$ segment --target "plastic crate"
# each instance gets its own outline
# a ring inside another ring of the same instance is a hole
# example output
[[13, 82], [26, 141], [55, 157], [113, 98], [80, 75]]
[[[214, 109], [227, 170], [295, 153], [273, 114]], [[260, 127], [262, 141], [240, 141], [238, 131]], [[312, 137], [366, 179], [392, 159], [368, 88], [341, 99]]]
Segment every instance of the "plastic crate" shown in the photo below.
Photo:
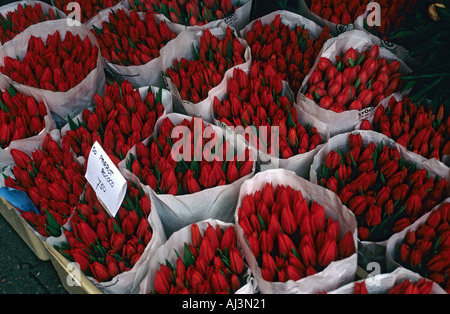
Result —
[[0, 197], [0, 212], [5, 219], [19, 235], [22, 239], [29, 247], [40, 260], [44, 261], [48, 261], [50, 258], [49, 254], [45, 246], [43, 241], [39, 238], [36, 235], [30, 228], [26, 221], [22, 218], [15, 208], [15, 207], [2, 197]]
[[56, 271], [65, 289], [71, 294], [102, 294], [102, 292], [77, 268], [69, 261], [50, 245], [46, 243], [44, 244], [49, 254], [50, 260]]

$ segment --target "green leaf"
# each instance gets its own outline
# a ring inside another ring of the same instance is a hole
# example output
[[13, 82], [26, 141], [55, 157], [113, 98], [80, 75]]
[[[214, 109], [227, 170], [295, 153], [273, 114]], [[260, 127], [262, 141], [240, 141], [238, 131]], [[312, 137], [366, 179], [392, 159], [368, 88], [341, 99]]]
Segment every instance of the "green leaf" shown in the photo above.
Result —
[[94, 30], [98, 35], [102, 35], [103, 33], [103, 29], [101, 29], [97, 27], [94, 25], [92, 25], [92, 27]]
[[349, 58], [348, 57], [348, 62], [349, 64], [352, 68], [355, 67], [355, 61], [353, 59]]
[[184, 245], [184, 262], [186, 266], [186, 268], [195, 264], [195, 259], [192, 253], [188, 244], [186, 242]]
[[9, 85], [8, 89], [7, 87], [8, 92], [12, 98], [13, 97], [16, 96], [17, 93], [15, 89], [12, 85]]
[[47, 223], [46, 226], [49, 230], [51, 235], [57, 237], [59, 237], [61, 234], [61, 227], [49, 210], [46, 209], [45, 211], [47, 219]]
[[71, 131], [74, 131], [78, 129], [79, 128], [70, 116], [71, 115], [66, 116], [68, 117], [68, 123]]
[[257, 216], [260, 223], [263, 229], [263, 230], [267, 230], [267, 226], [263, 218], [258, 214]]

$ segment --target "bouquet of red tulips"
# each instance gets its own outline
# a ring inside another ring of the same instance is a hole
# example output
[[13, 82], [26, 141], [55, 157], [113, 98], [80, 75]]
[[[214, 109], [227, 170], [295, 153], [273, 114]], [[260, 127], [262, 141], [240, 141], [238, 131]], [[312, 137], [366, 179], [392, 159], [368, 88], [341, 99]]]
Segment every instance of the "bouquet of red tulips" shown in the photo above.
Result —
[[[162, 56], [162, 64], [169, 87], [177, 100], [187, 114], [201, 116], [209, 121], [210, 109], [209, 102], [206, 101], [211, 90], [219, 85], [223, 80], [226, 72], [230, 69], [236, 67], [246, 67], [251, 57], [246, 42], [238, 37], [234, 30], [228, 26], [222, 25], [222, 27], [213, 29], [207, 29], [201, 32], [201, 36], [196, 32], [183, 32], [166, 46], [167, 51], [174, 49], [178, 52], [174, 54], [167, 54]], [[192, 43], [192, 46], [187, 43]]]
[[[406, 280], [388, 290], [386, 294], [409, 295], [407, 294], [418, 295], [427, 295], [431, 294], [431, 291], [433, 286], [433, 282], [425, 279], [420, 280], [422, 281], [415, 283], [410, 280]], [[363, 295], [370, 294], [367, 289], [365, 281], [361, 281], [363, 282], [355, 283], [355, 288], [354, 295]]]
[[65, 14], [61, 11], [43, 2], [35, 1], [29, 4], [15, 3], [1, 7], [0, 20], [2, 31], [0, 31], [0, 44], [2, 45], [24, 31], [29, 26], [50, 20], [54, 20], [64, 18]]
[[393, 267], [401, 266], [415, 272], [428, 279], [433, 281], [448, 293], [450, 292], [450, 281], [448, 277], [450, 266], [449, 260], [450, 236], [449, 221], [450, 223], [450, 204], [447, 199], [445, 202], [435, 208], [421, 219], [398, 235], [389, 240], [387, 247], [389, 265]]
[[106, 86], [105, 97], [95, 94], [95, 106], [93, 110], [85, 109], [81, 116], [73, 120], [69, 118], [69, 123], [62, 131], [62, 145], [68, 149], [72, 149], [77, 156], [81, 156], [88, 160], [92, 145], [97, 141], [116, 165], [125, 158], [130, 148], [153, 134], [157, 120], [164, 114], [166, 109], [171, 110], [170, 104], [171, 100], [170, 94], [161, 89], [144, 88], [134, 89], [129, 81], [124, 81], [120, 86], [117, 82]]
[[122, 4], [123, 0], [104, 0], [100, 1], [96, 0], [80, 0], [76, 1], [68, 0], [52, 0], [53, 4], [68, 15], [74, 12], [74, 6], [69, 6], [69, 4], [74, 3], [80, 6], [81, 20], [78, 22], [84, 23], [86, 22], [95, 16], [101, 11], [106, 9], [115, 7]]
[[134, 87], [149, 86], [147, 85], [157, 86], [163, 83], [160, 67], [160, 51], [168, 42], [176, 37], [176, 33], [171, 30], [165, 21], [157, 22], [154, 15], [150, 13], [138, 13], [134, 11], [129, 11], [125, 9], [118, 9], [101, 13], [89, 24], [92, 32], [96, 37], [98, 41], [102, 55], [107, 62], [108, 66], [114, 74], [126, 79], [131, 82]]
[[0, 68], [0, 72], [6, 75], [16, 82], [36, 88], [44, 89], [55, 92], [65, 92], [79, 84], [90, 72], [96, 68], [98, 52], [98, 47], [93, 46], [89, 38], [82, 39], [68, 31], [63, 39], [59, 30], [52, 34], [49, 34], [45, 40], [40, 37], [31, 36], [28, 45], [28, 49], [25, 56], [22, 60], [13, 58], [8, 56], [4, 59], [4, 65]]
[[399, 71], [401, 63], [397, 60], [389, 62], [384, 58], [380, 58], [380, 46], [374, 45], [371, 49], [360, 53], [356, 50], [351, 48], [335, 57], [338, 63], [336, 67], [330, 59], [323, 57], [320, 58], [317, 68], [313, 71], [308, 81], [308, 88], [306, 97], [311, 99], [324, 109], [333, 111], [339, 113], [349, 110], [362, 110], [367, 108], [376, 106], [384, 99], [394, 93], [400, 91], [401, 85], [401, 74]]
[[306, 17], [310, 18], [321, 26], [329, 26], [331, 30], [332, 34], [336, 36], [347, 31], [355, 28], [354, 22], [366, 12], [368, 4], [372, 1], [368, 0], [359, 1], [355, 0], [334, 0], [330, 1], [308, 0], [300, 1], [300, 10]]
[[177, 36], [167, 25], [164, 21], [157, 23], [153, 14], [144, 14], [144, 19], [135, 11], [127, 11], [124, 9], [119, 9], [115, 11], [108, 12], [108, 20], [101, 21], [102, 29], [92, 25], [92, 31], [97, 38], [99, 42], [102, 54], [108, 62], [120, 65], [129, 66], [137, 66], [145, 64], [160, 56], [160, 49], [172, 39]]
[[[407, 16], [413, 13], [416, 5], [417, 0], [403, 0], [392, 2], [385, 0], [380, 0], [376, 2], [381, 5], [381, 25], [377, 26], [369, 26], [367, 19], [367, 13], [362, 18], [362, 27], [383, 40], [388, 41], [392, 41], [391, 37], [392, 33], [400, 28], [402, 24], [406, 19], [406, 15]], [[357, 24], [359, 27], [359, 20]], [[396, 42], [395, 38], [393, 41]]]
[[372, 295], [391, 295], [395, 294], [399, 295], [419, 295], [442, 294], [446, 294], [445, 291], [432, 281], [423, 277], [416, 273], [402, 267], [400, 267], [389, 273], [378, 274], [372, 277], [354, 282], [330, 292], [324, 292], [330, 294]]
[[381, 133], [394, 140], [399, 144], [411, 151], [429, 159], [435, 158], [439, 161], [444, 161], [450, 153], [450, 117], [442, 104], [436, 113], [428, 106], [415, 104], [407, 97], [399, 101], [393, 97], [388, 101], [384, 101], [375, 111], [372, 123], [368, 119], [361, 122], [360, 129], [365, 130], [372, 130]]
[[[265, 66], [261, 61], [255, 61], [248, 74], [239, 68], [233, 70], [233, 76], [228, 78], [228, 81], [222, 84], [219, 92], [215, 94], [213, 103], [214, 117], [216, 121], [234, 129], [236, 133], [240, 133], [238, 126], [244, 129], [246, 140], [253, 147], [267, 155], [285, 160], [314, 151], [324, 142], [322, 135], [314, 125], [300, 123], [299, 113], [292, 100], [293, 96], [289, 94], [289, 88], [284, 86], [281, 73], [277, 72], [271, 65]], [[297, 165], [289, 167], [293, 169], [301, 167]], [[279, 132], [274, 132], [273, 127], [277, 127]], [[264, 139], [263, 134], [268, 135]]]
[[371, 115], [380, 102], [389, 96], [400, 94], [403, 86], [402, 75], [410, 71], [405, 63], [385, 48], [380, 48], [374, 37], [361, 30], [352, 30], [326, 42], [316, 64], [305, 79], [298, 97], [298, 104], [309, 114], [327, 123], [332, 136], [353, 131], [362, 120]]
[[95, 93], [101, 93], [105, 83], [105, 75], [97, 40], [85, 27], [68, 27], [66, 19], [60, 19], [31, 26], [11, 40], [8, 45], [3, 46], [0, 55], [0, 71], [4, 76], [7, 82], [11, 84], [20, 92], [26, 95], [31, 95], [39, 101], [45, 101], [55, 118], [66, 122], [67, 115], [74, 116], [78, 114], [83, 110], [90, 107]]
[[234, 225], [215, 220], [207, 220], [192, 224], [176, 232], [164, 245], [159, 248], [151, 265], [149, 274], [141, 286], [141, 293], [164, 294], [219, 294], [252, 293], [249, 289], [250, 284], [247, 284], [248, 270], [245, 264], [243, 255], [238, 247]]
[[[235, 218], [238, 227], [238, 238], [243, 247], [248, 264], [257, 266], [259, 270], [251, 269], [263, 293], [316, 293], [323, 290], [326, 286], [332, 289], [353, 279], [351, 267], [356, 263], [356, 221], [344, 207], [335, 202], [338, 198], [328, 191], [306, 181], [285, 170], [271, 170], [257, 174], [253, 179], [245, 182], [242, 187]], [[316, 274], [324, 279], [328, 272], [341, 272], [345, 269], [349, 272], [344, 276], [334, 276], [327, 281], [317, 284], [314, 280]]]
[[[162, 227], [157, 216], [155, 224], [155, 212], [150, 199], [139, 186], [127, 179], [127, 192], [116, 216], [111, 218], [98, 199], [93, 188], [88, 185], [82, 198], [76, 205], [68, 227], [63, 231], [67, 241], [53, 245], [69, 261], [77, 263], [80, 269], [85, 275], [94, 279], [103, 292], [116, 293], [124, 293], [137, 288], [138, 284], [142, 278], [135, 278], [140, 271], [142, 277], [144, 272], [138, 268], [147, 269], [146, 262], [150, 254], [166, 240], [162, 231]], [[112, 281], [119, 276], [120, 280]]]
[[[194, 149], [187, 159], [183, 151], [182, 159], [178, 161], [174, 158], [180, 143], [181, 138], [173, 138], [173, 130], [180, 126], [185, 126], [194, 135], [196, 119], [184, 119], [181, 124], [175, 125], [168, 116], [162, 122], [161, 131], [153, 140], [149, 147], [141, 142], [136, 144], [136, 155], [130, 154], [126, 168], [139, 178], [144, 184], [149, 186], [159, 194], [166, 194], [177, 195], [192, 194], [210, 188], [233, 183], [237, 180], [250, 174], [253, 167], [253, 161], [249, 159], [249, 149], [244, 150], [245, 160], [236, 154], [231, 160], [225, 158], [229, 155], [227, 143], [217, 149], [223, 151], [223, 155], [218, 155], [218, 159], [208, 161], [201, 156], [202, 161], [194, 160], [199, 151], [203, 154], [207, 143], [203, 138], [197, 139], [193, 135], [188, 143], [183, 143], [183, 149], [191, 145]], [[215, 136], [220, 136], [213, 131], [204, 131], [207, 127], [199, 117], [197, 123], [201, 125], [200, 136], [209, 132]], [[205, 142], [196, 147], [199, 140]]]
[[269, 67], [269, 64], [282, 74], [282, 79], [288, 82], [295, 96], [299, 90], [305, 77], [311, 69], [325, 41], [330, 38], [328, 26], [322, 29], [313, 22], [293, 13], [286, 12], [282, 12], [278, 14], [271, 14], [255, 21], [246, 27], [241, 33], [251, 48], [252, 56], [252, 61], [261, 61]]
[[242, 25], [250, 15], [251, 5], [252, 1], [246, 0], [237, 1], [233, 0], [222, 0], [218, 1], [212, 0], [166, 0], [162, 1], [148, 0], [128, 0], [130, 7], [138, 11], [157, 13], [163, 15], [166, 19], [172, 23], [180, 25], [178, 28], [189, 26], [208, 26], [208, 28], [214, 27], [223, 20], [233, 15], [236, 16], [235, 21], [231, 21], [231, 26], [239, 30]]
[[354, 0], [338, 1], [327, 1], [309, 0], [305, 0], [311, 12], [335, 24], [342, 24], [344, 25], [351, 24], [360, 16], [366, 11], [369, 0], [359, 1]]
[[449, 195], [448, 171], [442, 172], [436, 169], [427, 169], [426, 165], [417, 166], [409, 155], [403, 154], [395, 144], [386, 137], [370, 131], [364, 131], [345, 134], [335, 137], [327, 143], [327, 147], [316, 158], [312, 167], [313, 172], [312, 181], [336, 193], [340, 199], [356, 216], [358, 223], [358, 234], [361, 241], [381, 242], [387, 240], [394, 234], [400, 232], [432, 209]]
[[[194, 217], [206, 216], [202, 219], [214, 218], [229, 221], [235, 201], [232, 199], [238, 192], [239, 187], [244, 178], [248, 178], [254, 171], [256, 159], [251, 150], [241, 141], [235, 146], [222, 129], [215, 126], [206, 124], [201, 118], [189, 117], [177, 114], [170, 114], [160, 121], [153, 136], [138, 144], [130, 150], [128, 156], [118, 167], [131, 173], [138, 178], [146, 190], [153, 194], [162, 204], [157, 204], [163, 224], [170, 230], [175, 231], [187, 225], [187, 221], [194, 222]], [[212, 202], [215, 208], [211, 210]]]
[[[17, 92], [13, 86], [9, 86], [8, 90], [0, 90], [0, 147], [3, 151], [12, 145], [12, 142], [37, 136], [45, 129], [49, 131], [53, 130], [55, 126], [48, 109], [44, 102], [38, 102], [33, 97], [24, 95]], [[17, 147], [16, 144], [11, 147]], [[2, 160], [3, 164], [6, 160]]]
[[19, 150], [11, 149], [11, 154], [14, 158], [15, 164], [12, 169], [13, 177], [9, 177], [5, 178], [5, 186], [26, 192], [40, 213], [31, 211], [21, 212], [22, 217], [36, 230], [39, 235], [46, 238], [52, 236], [57, 237], [61, 235], [62, 231], [61, 227], [66, 224], [85, 187], [86, 183], [82, 165], [75, 159], [70, 151], [64, 151], [48, 132], [40, 148], [34, 151], [31, 156]]

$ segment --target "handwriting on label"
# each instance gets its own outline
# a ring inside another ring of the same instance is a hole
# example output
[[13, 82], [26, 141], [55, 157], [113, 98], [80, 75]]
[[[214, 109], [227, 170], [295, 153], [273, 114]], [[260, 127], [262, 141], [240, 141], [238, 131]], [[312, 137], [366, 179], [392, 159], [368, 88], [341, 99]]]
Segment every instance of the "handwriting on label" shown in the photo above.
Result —
[[105, 206], [108, 213], [113, 217], [116, 215], [124, 199], [127, 187], [127, 181], [97, 141], [92, 147], [88, 160], [87, 172], [86, 173], [86, 178], [94, 189], [99, 199]]

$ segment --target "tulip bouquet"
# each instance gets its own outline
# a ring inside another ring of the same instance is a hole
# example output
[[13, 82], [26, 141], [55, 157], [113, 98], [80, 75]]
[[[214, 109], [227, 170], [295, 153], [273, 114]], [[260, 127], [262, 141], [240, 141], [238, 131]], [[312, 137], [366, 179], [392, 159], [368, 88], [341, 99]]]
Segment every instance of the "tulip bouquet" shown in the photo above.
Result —
[[80, 6], [81, 12], [80, 10], [81, 16], [81, 23], [85, 23], [96, 15], [103, 10], [108, 8], [112, 8], [119, 5], [124, 0], [104, 0], [100, 1], [96, 0], [80, 0], [76, 1], [70, 0], [52, 0], [53, 4], [68, 15], [74, 11], [74, 7], [68, 5], [75, 2], [76, 4]]
[[45, 104], [37, 101], [32, 96], [26, 96], [16, 91], [12, 85], [6, 90], [0, 90], [0, 148], [4, 149], [8, 148], [12, 141], [18, 140], [35, 136], [37, 135], [46, 128], [46, 123], [45, 118], [50, 114]]
[[[322, 136], [315, 127], [309, 125], [305, 127], [299, 122], [297, 111], [293, 103], [286, 95], [281, 73], [277, 72], [275, 68], [260, 61], [256, 61], [252, 64], [249, 74], [238, 68], [233, 70], [233, 76], [227, 80], [226, 92], [221, 101], [216, 95], [213, 102], [214, 116], [216, 120], [230, 127], [245, 127], [254, 126], [256, 130], [264, 127], [269, 130], [273, 127], [279, 127], [279, 137], [263, 139], [258, 138], [258, 131], [246, 135], [246, 139], [255, 147], [263, 149], [269, 154], [275, 153], [276, 143], [272, 142], [278, 140], [279, 150], [279, 155], [274, 157], [288, 159], [299, 154], [304, 154], [317, 148], [323, 141]], [[267, 135], [272, 133], [268, 130]]]
[[324, 292], [325, 294], [372, 295], [382, 295], [397, 294], [418, 295], [441, 294], [446, 294], [445, 291], [432, 281], [423, 277], [417, 273], [402, 267], [399, 267], [391, 272], [379, 274], [362, 280], [356, 281], [332, 291]]
[[304, 0], [311, 13], [327, 21], [337, 25], [347, 25], [351, 24], [360, 16], [366, 11], [368, 3], [372, 1], [368, 0], [359, 1], [353, 0], [338, 0], [329, 1], [309, 0]]
[[376, 2], [381, 5], [381, 25], [377, 26], [369, 26], [367, 20], [367, 16], [362, 17], [362, 24], [363, 28], [367, 30], [383, 40], [387, 41], [391, 41], [391, 36], [395, 30], [400, 29], [407, 16], [413, 13], [416, 5], [417, 0], [408, 0], [410, 1], [403, 0], [392, 2], [385, 0], [379, 1]]
[[[315, 160], [312, 168], [317, 174], [316, 178], [318, 184], [336, 193], [344, 204], [354, 213], [358, 222], [358, 234], [361, 241], [381, 242], [387, 240], [394, 234], [403, 230], [444, 200], [449, 195], [449, 184], [446, 178], [439, 178], [438, 175], [446, 175], [431, 172], [424, 168], [420, 169], [414, 162], [405, 160], [397, 146], [384, 137], [375, 141], [375, 134], [369, 131], [363, 135], [358, 132], [344, 134], [335, 138], [336, 148], [324, 153]], [[340, 142], [346, 138], [346, 145]], [[348, 146], [348, 150], [341, 149]], [[317, 166], [320, 160], [322, 165]]]
[[[196, 193], [203, 190], [230, 184], [250, 174], [253, 170], [254, 162], [250, 157], [250, 150], [246, 147], [242, 157], [230, 150], [230, 143], [223, 139], [222, 145], [214, 149], [213, 155], [209, 155], [208, 148], [212, 142], [219, 141], [219, 135], [211, 125], [207, 126], [201, 118], [186, 118], [180, 123], [174, 124], [168, 116], [162, 121], [160, 133], [154, 135], [150, 144], [146, 145], [141, 142], [136, 144], [136, 155], [130, 153], [125, 166], [144, 184], [151, 187], [157, 194], [183, 195]], [[180, 127], [184, 127], [190, 134], [179, 138], [174, 137]], [[203, 134], [209, 134], [211, 141], [207, 141], [203, 138]], [[192, 148], [187, 156], [186, 151], [190, 146]], [[196, 139], [197, 134], [202, 137]], [[183, 152], [178, 156], [179, 151]]]
[[122, 81], [127, 80], [131, 82], [134, 87], [141, 87], [150, 85], [157, 86], [163, 84], [163, 79], [161, 69], [161, 53], [167, 43], [176, 37], [176, 33], [170, 28], [165, 21], [158, 22], [153, 13], [139, 13], [125, 9], [116, 9], [118, 10], [105, 11], [98, 14], [88, 25], [92, 32], [98, 40], [102, 55], [106, 63], [107, 68], [114, 76], [116, 81]]
[[[330, 38], [329, 29], [327, 26], [322, 30], [311, 21], [305, 20], [305, 26], [297, 25], [299, 19], [303, 19], [302, 17], [284, 12], [274, 16], [273, 20], [269, 23], [263, 24], [262, 19], [256, 20], [251, 26], [243, 30], [243, 34], [251, 49], [253, 61], [261, 61], [268, 66], [270, 65], [282, 74], [282, 79], [288, 82], [294, 94], [297, 94], [305, 77], [309, 72], [325, 41]], [[290, 26], [295, 22], [295, 26]]]
[[[333, 279], [322, 281], [319, 286], [313, 279], [317, 277], [325, 278], [328, 271], [341, 273], [346, 268], [351, 277], [351, 268], [356, 259], [356, 222], [344, 208], [335, 202], [338, 198], [328, 191], [306, 181], [287, 171], [278, 169], [266, 171], [258, 174], [242, 186], [235, 218], [236, 222], [239, 227], [238, 236], [243, 246], [246, 259], [259, 270], [252, 267], [252, 273], [259, 273], [261, 278], [257, 276], [258, 286], [264, 286], [266, 290], [268, 284], [272, 284], [272, 293], [278, 293], [287, 289], [290, 293], [313, 292], [322, 291], [325, 286], [336, 287], [337, 281], [341, 284], [353, 279], [342, 276], [337, 276]], [[261, 293], [270, 293], [266, 291]]]
[[210, 0], [166, 0], [162, 1], [148, 0], [128, 0], [131, 8], [136, 10], [162, 14], [173, 23], [189, 26], [202, 26], [214, 21], [223, 19], [236, 12], [237, 9], [241, 6], [241, 2], [238, 1], [233, 4], [233, 0], [222, 0], [218, 1]]
[[341, 238], [339, 234], [339, 222], [330, 217], [326, 217], [324, 206], [314, 201], [307, 202], [300, 190], [296, 191], [290, 187], [280, 185], [276, 187], [267, 183], [259, 193], [245, 196], [239, 211], [239, 223], [261, 268], [261, 273], [264, 280], [271, 282], [285, 282], [289, 280], [297, 281], [303, 278], [317, 273], [323, 270], [331, 263], [348, 257], [355, 253], [355, 248], [351, 231]]
[[[419, 282], [415, 283], [410, 280], [406, 280], [399, 284], [393, 287], [385, 293], [389, 295], [393, 294], [402, 295], [427, 295], [431, 294], [431, 291], [433, 286], [433, 282], [427, 279], [423, 279]], [[354, 294], [357, 295], [365, 295], [370, 294], [367, 289], [365, 281], [355, 283], [355, 287]]]
[[[212, 219], [198, 223], [194, 223], [180, 231], [169, 239], [171, 253], [165, 258], [165, 262], [159, 262], [152, 279], [151, 290], [144, 292], [155, 294], [229, 294], [238, 293], [246, 284], [248, 274], [247, 268], [244, 262], [244, 258], [238, 247], [234, 224], [226, 224], [216, 221], [214, 226]], [[160, 258], [166, 251], [167, 243], [158, 250], [156, 257]]]
[[423, 104], [419, 106], [415, 104], [407, 97], [400, 101], [393, 97], [387, 102], [387, 106], [382, 105], [377, 108], [374, 115], [372, 124], [369, 120], [363, 120], [360, 126], [361, 130], [374, 130], [387, 136], [393, 139], [399, 144], [411, 151], [429, 159], [434, 158], [442, 162], [444, 156], [450, 155], [450, 143], [448, 140], [450, 136], [450, 115], [446, 117], [444, 105], [441, 105], [436, 114], [430, 107]]
[[61, 235], [61, 227], [66, 224], [85, 187], [86, 183], [82, 165], [75, 159], [70, 151], [64, 151], [48, 132], [42, 144], [42, 148], [34, 151], [31, 156], [13, 148], [11, 151], [15, 164], [12, 170], [14, 178], [10, 177], [5, 178], [5, 186], [26, 192], [39, 211], [25, 211], [21, 212], [22, 217], [42, 236], [46, 238], [52, 236], [57, 237]]
[[60, 19], [32, 25], [3, 46], [0, 52], [0, 70], [6, 82], [13, 85], [18, 91], [26, 95], [32, 95], [37, 101], [45, 101], [58, 125], [63, 125], [67, 123], [67, 116], [75, 116], [92, 105], [95, 93], [104, 93], [105, 75], [104, 67], [96, 38], [86, 27], [70, 27], [65, 19]]
[[310, 99], [316, 102], [321, 108], [339, 113], [349, 110], [362, 110], [369, 107], [374, 107], [378, 105], [380, 101], [394, 93], [400, 91], [401, 85], [401, 74], [399, 71], [401, 63], [397, 60], [389, 62], [384, 58], [380, 58], [380, 48], [377, 44], [370, 49], [361, 53], [356, 50], [351, 48], [340, 55], [335, 57], [338, 63], [336, 67], [330, 59], [323, 57], [320, 58], [318, 65], [309, 78], [307, 91], [305, 96]]
[[437, 206], [427, 217], [408, 229], [388, 245], [391, 256], [394, 261], [400, 265], [425, 277], [435, 282], [448, 293], [450, 292], [450, 283], [449, 276], [450, 266], [449, 259], [450, 237], [450, 230], [449, 226], [450, 220], [450, 203], [446, 202], [441, 205]]
[[[209, 104], [204, 104], [211, 90], [219, 85], [223, 80], [226, 72], [230, 69], [237, 66], [241, 67], [245, 66], [249, 63], [250, 55], [247, 43], [243, 40], [238, 38], [234, 30], [228, 26], [222, 25], [222, 27], [211, 29], [206, 29], [200, 33], [194, 32], [184, 32], [166, 46], [166, 50], [177, 49], [177, 54], [173, 55], [162, 56], [162, 66], [170, 89], [182, 105], [187, 114], [203, 116], [202, 112], [207, 110], [202, 108], [206, 105], [209, 110]], [[192, 42], [192, 47], [186, 46], [186, 42]]]
[[142, 259], [146, 259], [146, 249], [151, 241], [155, 232], [149, 222], [152, 206], [150, 199], [137, 185], [127, 179], [127, 191], [124, 200], [115, 218], [109, 216], [98, 199], [93, 188], [89, 184], [81, 201], [75, 205], [75, 209], [71, 218], [69, 227], [64, 232], [67, 241], [54, 246], [67, 259], [78, 264], [80, 268], [87, 276], [92, 277], [99, 283], [109, 282], [118, 275], [130, 271]]
[[[132, 146], [153, 134], [156, 121], [164, 114], [165, 110], [162, 89], [158, 91], [148, 88], [134, 89], [129, 81], [125, 81], [120, 85], [116, 82], [110, 85], [106, 85], [105, 96], [95, 95], [95, 106], [93, 110], [85, 109], [81, 115], [81, 121], [77, 119], [78, 123], [69, 118], [69, 123], [63, 130], [62, 145], [68, 149], [72, 149], [77, 156], [81, 156], [88, 160], [92, 146], [97, 140], [116, 165], [125, 158], [128, 151]], [[165, 101], [168, 96], [164, 94]]]
[[117, 10], [108, 12], [108, 20], [102, 21], [100, 29], [92, 24], [92, 31], [97, 38], [99, 43], [102, 55], [108, 62], [125, 66], [137, 66], [145, 64], [160, 56], [160, 49], [168, 42], [177, 36], [167, 25], [164, 21], [157, 23], [153, 14], [148, 13], [144, 15], [144, 19], [141, 19], [140, 15], [134, 11], [129, 12], [124, 9]]
[[10, 7], [8, 11], [4, 13], [0, 13], [0, 22], [3, 30], [0, 33], [0, 44], [3, 44], [15, 37], [18, 34], [24, 31], [29, 26], [50, 20], [54, 20], [65, 17], [63, 16], [66, 15], [59, 10], [48, 5], [42, 2], [37, 1], [34, 3], [27, 4], [17, 3], [14, 7]]
[[253, 175], [256, 167], [256, 154], [238, 138], [230, 137], [222, 128], [206, 123], [202, 118], [192, 117], [173, 113], [159, 120], [152, 136], [131, 148], [125, 160], [118, 165], [121, 171], [130, 175], [140, 182], [146, 193], [152, 195], [161, 220], [165, 228], [167, 236], [180, 229], [199, 220], [216, 219], [231, 223], [240, 186], [244, 181]]
[[6, 56], [3, 61], [4, 65], [0, 67], [0, 72], [8, 76], [15, 82], [36, 88], [44, 89], [55, 92], [65, 92], [79, 84], [92, 71], [97, 67], [98, 47], [93, 45], [87, 36], [84, 40], [78, 35], [74, 35], [70, 32], [66, 33], [64, 38], [62, 38], [59, 30], [48, 35], [45, 41], [40, 37], [31, 36], [26, 54], [22, 59]]
[[380, 46], [380, 40], [363, 30], [351, 30], [327, 41], [324, 46], [313, 68], [304, 80], [301, 91], [297, 96], [297, 104], [308, 114], [326, 123], [332, 137], [336, 135], [353, 131], [363, 120], [371, 116], [381, 101], [392, 95], [400, 99], [403, 86], [403, 75], [412, 71], [408, 65], [386, 48]]

